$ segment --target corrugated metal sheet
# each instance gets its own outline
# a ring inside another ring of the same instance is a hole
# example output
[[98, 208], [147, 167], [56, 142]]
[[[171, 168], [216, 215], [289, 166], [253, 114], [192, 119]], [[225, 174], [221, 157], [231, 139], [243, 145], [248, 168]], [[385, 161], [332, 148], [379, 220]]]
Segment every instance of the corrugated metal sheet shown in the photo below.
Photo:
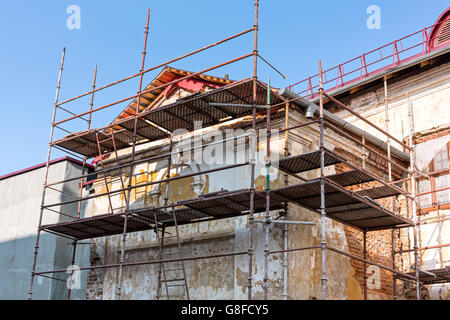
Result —
[[[320, 157], [321, 153], [320, 149], [315, 151], [311, 152], [293, 156], [282, 159], [279, 162], [279, 168], [282, 170], [286, 170], [293, 173], [299, 173], [311, 170], [320, 168]], [[325, 166], [333, 165], [342, 162], [337, 158], [331, 153], [325, 152]]]
[[[156, 127], [157, 126], [171, 132], [180, 129], [193, 130], [196, 121], [201, 121], [204, 128], [227, 120], [244, 116], [252, 113], [252, 108], [244, 107], [214, 107], [208, 104], [212, 102], [230, 104], [236, 103], [247, 104], [252, 104], [252, 80], [249, 79], [234, 83], [206, 93], [194, 94], [169, 105], [153, 110], [146, 111], [139, 115], [137, 125], [137, 143], [148, 141], [154, 141], [167, 137], [167, 132]], [[99, 155], [94, 134], [98, 133], [101, 143], [102, 152], [109, 152], [114, 150], [111, 135], [113, 131], [117, 150], [129, 147], [132, 141], [135, 117], [128, 117], [115, 123], [106, 131], [93, 130], [72, 134], [52, 143], [63, 148], [90, 158]], [[267, 88], [259, 81], [257, 87], [257, 104], [266, 104]], [[271, 96], [271, 104], [277, 104], [284, 100], [274, 92]]]
[[[351, 225], [360, 229], [366, 230], [389, 227], [410, 222], [403, 218], [396, 215], [373, 200], [394, 196], [401, 193], [396, 189], [386, 186], [378, 187], [358, 192], [353, 192], [346, 190], [339, 186], [347, 186], [358, 185], [366, 182], [373, 181], [373, 178], [362, 171], [355, 170], [326, 177], [330, 180], [340, 185], [338, 186], [325, 180], [325, 203], [327, 216], [332, 219]], [[289, 201], [314, 210], [319, 210], [321, 205], [320, 186], [320, 179], [316, 179], [307, 182], [270, 191], [272, 196], [280, 201]]]

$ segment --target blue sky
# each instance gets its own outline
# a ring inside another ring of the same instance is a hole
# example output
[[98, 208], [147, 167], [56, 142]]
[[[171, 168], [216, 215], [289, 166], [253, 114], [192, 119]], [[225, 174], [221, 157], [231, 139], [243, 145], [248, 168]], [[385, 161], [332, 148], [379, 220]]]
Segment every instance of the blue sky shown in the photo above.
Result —
[[[67, 48], [60, 98], [64, 100], [89, 90], [92, 82], [94, 67], [98, 65], [98, 86], [138, 72], [143, 44], [146, 9], [151, 8], [148, 50], [146, 68], [155, 65], [253, 26], [253, 0], [238, 0], [218, 1], [206, 0], [128, 1], [56, 0], [26, 1], [1, 1], [0, 8], [0, 106], [2, 113], [0, 120], [1, 140], [0, 175], [45, 162], [46, 158], [53, 102], [62, 48]], [[271, 75], [273, 86], [284, 87], [317, 73], [318, 60], [322, 59], [325, 68], [333, 66], [432, 24], [448, 5], [448, 0], [419, 1], [415, 0], [294, 1], [284, 0], [274, 1], [262, 0], [260, 4], [260, 29], [259, 46], [260, 54], [288, 76], [285, 81], [261, 64], [259, 77], [264, 81]], [[250, 34], [205, 53], [174, 63], [173, 66], [192, 71], [198, 71], [250, 52], [254, 43]], [[100, 106], [136, 93], [139, 84], [134, 80], [96, 96], [95, 105]], [[210, 73], [221, 76], [227, 72], [233, 80], [251, 76], [252, 68], [249, 60]], [[381, 8], [381, 30], [370, 30], [366, 27], [367, 7], [375, 4]], [[65, 12], [69, 5], [78, 5], [81, 10], [81, 30], [70, 30], [65, 26], [69, 15]], [[93, 127], [103, 126], [113, 119], [124, 106], [124, 104], [93, 115]], [[83, 99], [67, 108], [80, 113], [88, 110], [89, 99]], [[65, 127], [72, 131], [84, 130], [85, 123], [81, 121]], [[148, 73], [145, 78], [146, 83], [151, 80], [155, 73]], [[52, 158], [60, 157], [62, 153], [54, 152]], [[68, 115], [59, 113], [59, 120]]]

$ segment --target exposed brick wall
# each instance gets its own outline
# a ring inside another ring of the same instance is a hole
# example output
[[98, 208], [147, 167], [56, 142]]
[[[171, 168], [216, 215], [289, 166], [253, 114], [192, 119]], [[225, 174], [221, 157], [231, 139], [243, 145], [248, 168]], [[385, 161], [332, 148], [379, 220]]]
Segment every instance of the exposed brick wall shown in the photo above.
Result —
[[[104, 269], [95, 269], [89, 271], [88, 275], [86, 293], [86, 300], [103, 300], [104, 273]], [[97, 253], [95, 244], [92, 244], [91, 247], [90, 260], [91, 266], [102, 265], [101, 259]]]
[[[378, 231], [367, 233], [367, 259], [387, 267], [392, 267], [392, 261], [391, 257], [392, 253], [391, 246], [391, 230], [386, 230], [384, 231]], [[380, 285], [378, 289], [375, 284], [371, 285], [368, 283], [368, 298], [385, 299], [393, 299], [393, 277], [391, 272], [381, 269], [380, 270]], [[363, 258], [363, 233], [346, 225], [344, 229], [347, 241], [349, 253]], [[354, 275], [362, 289], [364, 285], [364, 262], [355, 259], [351, 259], [351, 264], [355, 271]], [[368, 281], [369, 283], [371, 275], [368, 271], [367, 276], [369, 277]], [[370, 266], [368, 263], [367, 268]]]
[[[392, 268], [392, 255], [391, 230], [386, 230], [382, 231], [367, 232], [367, 259], [384, 266]], [[393, 287], [393, 276], [391, 272], [380, 269], [380, 286], [372, 285], [368, 284], [368, 298], [379, 299], [392, 299], [394, 294]], [[348, 246], [348, 252], [353, 255], [363, 258], [363, 232], [348, 226], [344, 226], [344, 230]], [[362, 289], [364, 286], [364, 262], [354, 259], [350, 259], [354, 272], [354, 276]], [[368, 159], [372, 160], [367, 165], [366, 169], [375, 174], [380, 175], [379, 168], [385, 169], [387, 167], [379, 163], [382, 159]], [[400, 210], [398, 203], [391, 203], [389, 200], [382, 204], [388, 208], [392, 209], [395, 213]], [[346, 158], [351, 159], [353, 163], [360, 163], [361, 159], [355, 157], [347, 153], [343, 154], [343, 150], [334, 150], [337, 152], [344, 155]], [[350, 170], [352, 169], [344, 164], [339, 164], [335, 166], [336, 174]], [[370, 187], [375, 186], [377, 182], [364, 183], [364, 187]], [[400, 246], [395, 236], [395, 250], [398, 250]], [[368, 282], [373, 278], [368, 271], [367, 276], [369, 277]], [[371, 265], [367, 264], [367, 268]]]
[[450, 129], [443, 129], [445, 130], [438, 131], [434, 133], [428, 134], [424, 136], [418, 137], [414, 139], [414, 143], [417, 144], [423, 143], [428, 141], [440, 138], [445, 136], [450, 135]]

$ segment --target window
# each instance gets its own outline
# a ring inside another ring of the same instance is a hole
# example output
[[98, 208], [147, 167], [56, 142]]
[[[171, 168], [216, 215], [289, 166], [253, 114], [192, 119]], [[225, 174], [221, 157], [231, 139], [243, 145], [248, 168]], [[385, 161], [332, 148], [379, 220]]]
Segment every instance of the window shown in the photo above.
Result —
[[434, 171], [440, 171], [446, 169], [448, 169], [449, 164], [448, 149], [446, 145], [445, 147], [440, 150], [435, 156], [434, 161]]
[[[424, 213], [426, 213], [441, 209], [450, 209], [450, 189], [445, 189], [450, 187], [450, 158], [449, 154], [450, 150], [450, 142], [437, 152], [427, 168], [431, 179], [422, 179], [418, 180], [417, 185], [418, 202]], [[424, 195], [419, 194], [428, 193]]]
[[[431, 194], [427, 194], [418, 197], [419, 204], [421, 208], [428, 208], [432, 206], [432, 196]], [[429, 180], [428, 179], [426, 180], [422, 180], [418, 182], [418, 194], [425, 193], [431, 191], [431, 184]]]
[[[450, 175], [446, 174], [448, 175], [444, 175], [436, 177], [436, 190], [444, 189], [445, 188], [450, 186]], [[446, 190], [445, 190], [437, 192], [437, 203], [440, 204], [445, 204], [450, 202], [450, 189]]]

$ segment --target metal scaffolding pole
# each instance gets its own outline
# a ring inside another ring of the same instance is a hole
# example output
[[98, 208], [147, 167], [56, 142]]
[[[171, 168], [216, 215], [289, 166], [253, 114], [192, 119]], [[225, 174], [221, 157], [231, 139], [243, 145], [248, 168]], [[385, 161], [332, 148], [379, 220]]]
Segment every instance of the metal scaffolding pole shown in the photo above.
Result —
[[[389, 102], [388, 101], [388, 90], [387, 79], [386, 75], [383, 79], [384, 85], [384, 93], [385, 115], [385, 130], [388, 134], [390, 130]], [[391, 139], [387, 134], [386, 139], [388, 163], [388, 179], [391, 184], [392, 181], [392, 174], [391, 143]], [[392, 266], [395, 270], [395, 248], [394, 239], [395, 241], [394, 232], [395, 229], [391, 229], [391, 246], [392, 256], [391, 254], [392, 262]], [[396, 281], [395, 274], [393, 274], [393, 299], [396, 300]], [[390, 210], [393, 210], [393, 199], [390, 199]]]
[[[221, 40], [198, 49], [182, 55], [176, 58], [169, 60], [147, 69], [143, 71], [144, 74], [173, 63], [206, 50], [239, 37], [254, 31], [254, 27], [248, 29], [228, 37]], [[58, 107], [62, 105], [81, 98], [88, 95], [105, 89], [111, 87], [120, 83], [137, 77], [141, 75], [141, 71], [137, 73], [132, 75], [121, 79], [85, 93], [79, 95], [58, 103]]]
[[413, 229], [414, 253], [415, 276], [416, 278], [416, 299], [419, 300], [422, 298], [420, 296], [419, 265], [418, 247], [417, 230], [418, 223], [417, 215], [416, 198], [415, 200], [416, 190], [416, 183], [415, 176], [414, 172], [416, 171], [415, 166], [415, 146], [413, 141], [414, 131], [413, 109], [411, 100], [408, 92], [408, 114], [410, 125], [410, 133], [409, 137], [410, 147], [410, 164], [412, 172], [411, 177], [411, 186], [412, 208], [412, 220], [414, 224]]
[[[364, 300], [367, 300], [368, 298], [367, 285], [367, 264], [364, 260], [363, 265], [363, 282], [364, 296]], [[363, 231], [363, 259], [366, 260], [367, 260], [367, 232], [365, 231]]]
[[[166, 281], [166, 274], [164, 270], [164, 263], [160, 262], [158, 267], [157, 276], [157, 288], [156, 299], [159, 300], [161, 296], [161, 279], [164, 278], [166, 297], [169, 298], [169, 290], [168, 285]], [[157, 215], [155, 211], [154, 216], [155, 226], [154, 230], [158, 244], [159, 248], [159, 256], [160, 260], [163, 260], [163, 251], [165, 232], [165, 227], [166, 226], [162, 225], [161, 235], [160, 237], [158, 229], [159, 227], [157, 221]], [[167, 171], [166, 178], [170, 178], [171, 165], [172, 161], [172, 153], [173, 141], [171, 136], [170, 138], [169, 155], [167, 161]], [[167, 206], [169, 202], [169, 185], [170, 181], [167, 181], [166, 184], [164, 202], [164, 206]], [[173, 210], [173, 207], [170, 209]]]
[[321, 215], [321, 255], [322, 259], [321, 264], [321, 276], [322, 298], [325, 301], [327, 297], [327, 285], [326, 262], [326, 222], [325, 199], [325, 175], [324, 171], [325, 163], [324, 132], [324, 121], [323, 98], [323, 81], [322, 66], [322, 62], [320, 59], [319, 64], [319, 86], [320, 112], [319, 116], [320, 134], [320, 149], [321, 153], [320, 160], [320, 185], [321, 203], [320, 207]]
[[[389, 133], [390, 125], [389, 111], [388, 100], [388, 94], [387, 79], [388, 78], [384, 77], [384, 92], [385, 112], [385, 130], [388, 134]], [[393, 181], [392, 180], [392, 174], [391, 153], [391, 140], [389, 136], [389, 135], [386, 136], [387, 150], [387, 156], [389, 160], [388, 163], [388, 174], [389, 182]]]
[[[395, 269], [396, 269], [396, 265], [395, 248], [395, 229], [394, 227], [391, 231], [391, 249], [392, 253], [391, 257], [392, 261], [392, 268]], [[393, 300], [396, 300], [397, 298], [397, 284], [395, 274], [393, 274]]]
[[95, 67], [93, 80], [91, 97], [90, 104], [90, 112], [88, 117], [87, 126], [88, 130], [90, 130], [92, 117], [92, 111], [94, 103], [94, 97], [96, 84], [97, 72], [97, 64]]
[[[130, 169], [127, 194], [126, 201], [126, 206], [123, 229], [121, 251], [120, 255], [119, 268], [119, 274], [118, 278], [119, 282], [117, 289], [117, 295], [120, 300], [121, 297], [121, 292], [123, 277], [123, 266], [125, 253], [125, 249], [127, 234], [127, 226], [128, 216], [130, 208], [131, 189], [132, 185], [132, 179], [134, 168], [134, 164], [135, 153], [137, 134], [137, 123], [138, 118], [136, 117], [134, 123], [133, 135], [132, 150]], [[140, 72], [139, 87], [137, 98], [136, 109], [136, 115], [139, 113], [140, 100], [142, 91], [143, 74], [145, 63], [149, 25], [150, 13], [150, 9], [148, 9], [147, 16], [145, 31], [144, 45], [142, 53], [142, 59]]]
[[36, 239], [34, 251], [33, 263], [31, 275], [30, 287], [28, 299], [30, 300], [32, 299], [34, 279], [35, 277], [36, 267], [39, 245], [40, 236], [43, 217], [46, 191], [46, 188], [48, 177], [50, 161], [52, 144], [55, 124], [56, 114], [60, 89], [62, 73], [64, 64], [65, 54], [65, 48], [63, 48], [63, 51], [59, 71], [56, 93], [55, 97], [51, 128], [50, 137], [47, 155], [47, 160], [45, 170], [43, 188], [41, 203], [39, 220]]
[[[288, 253], [283, 251], [283, 300], [288, 300]], [[288, 250], [288, 225], [284, 223], [283, 228], [283, 250]], [[290, 155], [289, 150], [289, 130], [285, 130], [285, 134], [284, 157], [288, 157]], [[285, 128], [289, 128], [289, 118], [290, 104], [286, 102], [285, 107]], [[287, 220], [288, 218], [288, 204], [286, 201], [284, 204], [284, 219]], [[287, 186], [289, 182], [289, 176], [285, 173], [284, 185]]]
[[248, 300], [252, 300], [253, 272], [254, 240], [254, 208], [255, 186], [255, 174], [256, 154], [257, 150], [256, 145], [257, 141], [256, 128], [257, 93], [257, 71], [258, 49], [258, 18], [259, 0], [255, 0], [254, 4], [255, 8], [255, 12], [254, 16], [255, 20], [254, 25], [254, 39], [253, 62], [253, 87], [252, 100], [253, 104], [252, 125], [253, 136], [250, 140], [249, 145], [249, 160], [251, 164], [250, 185], [250, 198], [249, 229], [249, 245], [248, 252], [249, 258], [248, 281]]
[[[169, 155], [167, 159], [167, 173], [166, 177], [168, 178], [172, 177], [170, 175], [172, 163], [172, 156], [173, 141], [171, 136], [170, 138], [169, 151]], [[170, 180], [166, 182], [165, 194], [164, 201], [164, 206], [167, 206], [169, 202], [169, 188]]]
[[270, 85], [270, 79], [269, 77], [267, 88], [267, 104], [266, 113], [267, 111], [266, 120], [266, 190], [265, 194], [266, 200], [265, 225], [264, 223], [265, 239], [265, 243], [264, 258], [265, 256], [264, 271], [263, 287], [264, 295], [264, 300], [268, 300], [268, 285], [269, 275], [268, 271], [269, 265], [269, 231], [271, 223], [270, 210], [270, 169], [271, 165], [270, 158], [271, 154], [270, 147], [271, 134], [270, 117], [270, 100], [271, 102], [270, 93], [271, 88]]

